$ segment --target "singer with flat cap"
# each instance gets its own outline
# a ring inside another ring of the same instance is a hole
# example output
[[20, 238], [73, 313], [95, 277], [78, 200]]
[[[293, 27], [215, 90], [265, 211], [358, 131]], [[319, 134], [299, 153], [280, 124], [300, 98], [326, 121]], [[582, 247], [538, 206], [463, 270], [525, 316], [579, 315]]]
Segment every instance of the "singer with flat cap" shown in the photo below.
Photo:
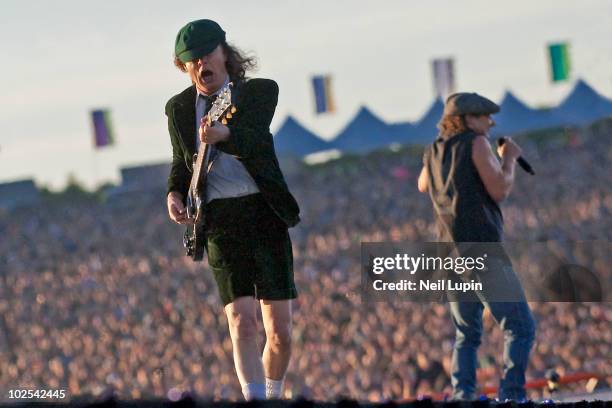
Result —
[[[433, 205], [439, 241], [455, 243], [456, 248], [462, 248], [461, 243], [501, 243], [503, 239], [503, 218], [499, 203], [508, 196], [513, 186], [515, 164], [522, 151], [510, 138], [497, 149], [501, 162], [493, 154], [489, 140], [489, 129], [495, 125], [491, 115], [500, 111], [499, 106], [490, 100], [475, 93], [457, 93], [447, 97], [443, 115], [438, 125], [440, 135], [425, 150], [422, 170], [418, 179], [418, 191], [428, 192]], [[482, 281], [483, 289], [458, 295], [447, 292], [452, 319], [456, 330], [451, 373], [454, 398], [468, 400], [478, 397], [476, 380], [477, 350], [481, 342], [483, 309], [487, 307], [504, 332], [505, 340], [503, 357], [504, 367], [499, 389], [499, 399], [523, 400], [526, 395], [524, 387], [528, 357], [535, 337], [535, 324], [523, 292], [521, 284], [508, 259], [501, 260], [487, 259], [485, 271], [471, 273], [470, 279]], [[462, 244], [478, 252], [478, 245]]]
[[[246, 71], [254, 66], [254, 60], [226, 42], [226, 32], [215, 21], [203, 19], [191, 22], [180, 29], [176, 37], [174, 64], [189, 77], [191, 85], [168, 101], [165, 108], [172, 147], [172, 163], [168, 183], [167, 205], [169, 216], [175, 223], [186, 224], [195, 222], [186, 212], [185, 201], [192, 175], [192, 157], [201, 143], [206, 143], [216, 157], [206, 167], [205, 200], [206, 247], [209, 266], [213, 273], [228, 321], [235, 367], [244, 397], [250, 399], [281, 398], [283, 382], [291, 354], [291, 299], [298, 297], [294, 282], [292, 248], [288, 229], [299, 222], [299, 206], [287, 187], [277, 159], [269, 127], [277, 105], [278, 89], [276, 82], [268, 79], [245, 79]], [[233, 83], [232, 96], [236, 110], [227, 125], [219, 122], [209, 123], [205, 116], [214, 104], [214, 99], [229, 82]], [[266, 339], [263, 354], [257, 343], [257, 306], [259, 302]]]

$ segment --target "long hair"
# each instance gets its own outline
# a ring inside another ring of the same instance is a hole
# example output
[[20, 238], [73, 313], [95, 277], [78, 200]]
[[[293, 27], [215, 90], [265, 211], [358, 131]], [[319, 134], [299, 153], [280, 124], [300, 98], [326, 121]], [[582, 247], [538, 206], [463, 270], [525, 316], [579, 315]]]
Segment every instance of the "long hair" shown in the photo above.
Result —
[[[226, 64], [226, 69], [230, 77], [230, 81], [237, 82], [245, 80], [247, 71], [255, 69], [257, 65], [256, 57], [247, 55], [236, 47], [229, 44], [224, 40], [221, 44], [227, 58]], [[183, 72], [187, 72], [186, 65], [175, 56], [174, 59], [174, 65]]]
[[462, 115], [444, 115], [437, 125], [437, 126], [440, 131], [440, 136], [446, 139], [451, 137], [457, 134], [462, 133], [468, 130], [468, 128], [465, 121], [465, 117]]

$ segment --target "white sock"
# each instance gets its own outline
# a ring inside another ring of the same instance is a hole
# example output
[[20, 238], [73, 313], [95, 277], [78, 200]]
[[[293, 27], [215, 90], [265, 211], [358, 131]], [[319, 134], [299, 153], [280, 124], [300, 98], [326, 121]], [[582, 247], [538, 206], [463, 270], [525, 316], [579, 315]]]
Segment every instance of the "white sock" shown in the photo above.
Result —
[[255, 400], [253, 399], [260, 400], [264, 400], [266, 397], [266, 387], [264, 384], [256, 383], [246, 383], [242, 388], [242, 392], [246, 401]]
[[275, 380], [267, 378], [265, 379], [266, 383], [266, 399], [280, 399], [282, 395], [283, 380]]

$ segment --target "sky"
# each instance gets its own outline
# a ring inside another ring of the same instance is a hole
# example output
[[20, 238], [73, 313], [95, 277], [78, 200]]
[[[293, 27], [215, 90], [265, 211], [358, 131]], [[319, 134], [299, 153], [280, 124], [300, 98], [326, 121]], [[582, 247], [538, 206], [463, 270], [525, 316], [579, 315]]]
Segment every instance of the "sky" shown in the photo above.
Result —
[[[458, 91], [476, 91], [499, 102], [507, 89], [532, 106], [558, 104], [578, 78], [583, 78], [602, 94], [612, 99], [612, 25], [608, 24], [612, 9], [610, 0], [517, 0], [510, 2], [483, 0], [443, 0], [426, 2], [413, 0], [349, 1], [339, 0], [231, 1], [180, 1], [180, 7], [168, 1], [143, 1], [3, 0], [0, 16], [0, 107], [0, 182], [31, 178], [38, 184], [57, 189], [64, 187], [69, 173], [90, 188], [107, 181], [118, 182], [120, 167], [169, 161], [171, 151], [164, 108], [167, 99], [190, 85], [189, 79], [172, 65], [174, 39], [180, 27], [192, 20], [208, 18], [218, 21], [227, 33], [228, 41], [258, 58], [258, 70], [249, 76], [275, 79], [280, 87], [279, 103], [271, 127], [273, 134], [289, 114], [324, 139], [334, 138], [364, 104], [386, 122], [417, 121], [435, 98], [430, 64], [433, 58], [453, 57]], [[546, 44], [558, 41], [570, 41], [572, 82], [553, 85], [549, 80]], [[111, 108], [117, 142], [113, 147], [93, 150], [89, 110], [97, 108]], [[315, 116], [310, 77], [316, 74], [332, 74], [336, 113]]]

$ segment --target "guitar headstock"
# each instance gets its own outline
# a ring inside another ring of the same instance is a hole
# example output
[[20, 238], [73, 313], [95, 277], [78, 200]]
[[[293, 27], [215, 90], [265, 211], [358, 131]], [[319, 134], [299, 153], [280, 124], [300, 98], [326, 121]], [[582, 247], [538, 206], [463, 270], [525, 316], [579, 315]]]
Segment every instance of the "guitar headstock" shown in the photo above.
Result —
[[222, 88], [214, 102], [208, 114], [211, 123], [218, 120], [225, 125], [230, 118], [231, 120], [232, 114], [236, 112], [236, 107], [232, 105], [232, 99], [231, 99], [233, 83], [231, 81]]

